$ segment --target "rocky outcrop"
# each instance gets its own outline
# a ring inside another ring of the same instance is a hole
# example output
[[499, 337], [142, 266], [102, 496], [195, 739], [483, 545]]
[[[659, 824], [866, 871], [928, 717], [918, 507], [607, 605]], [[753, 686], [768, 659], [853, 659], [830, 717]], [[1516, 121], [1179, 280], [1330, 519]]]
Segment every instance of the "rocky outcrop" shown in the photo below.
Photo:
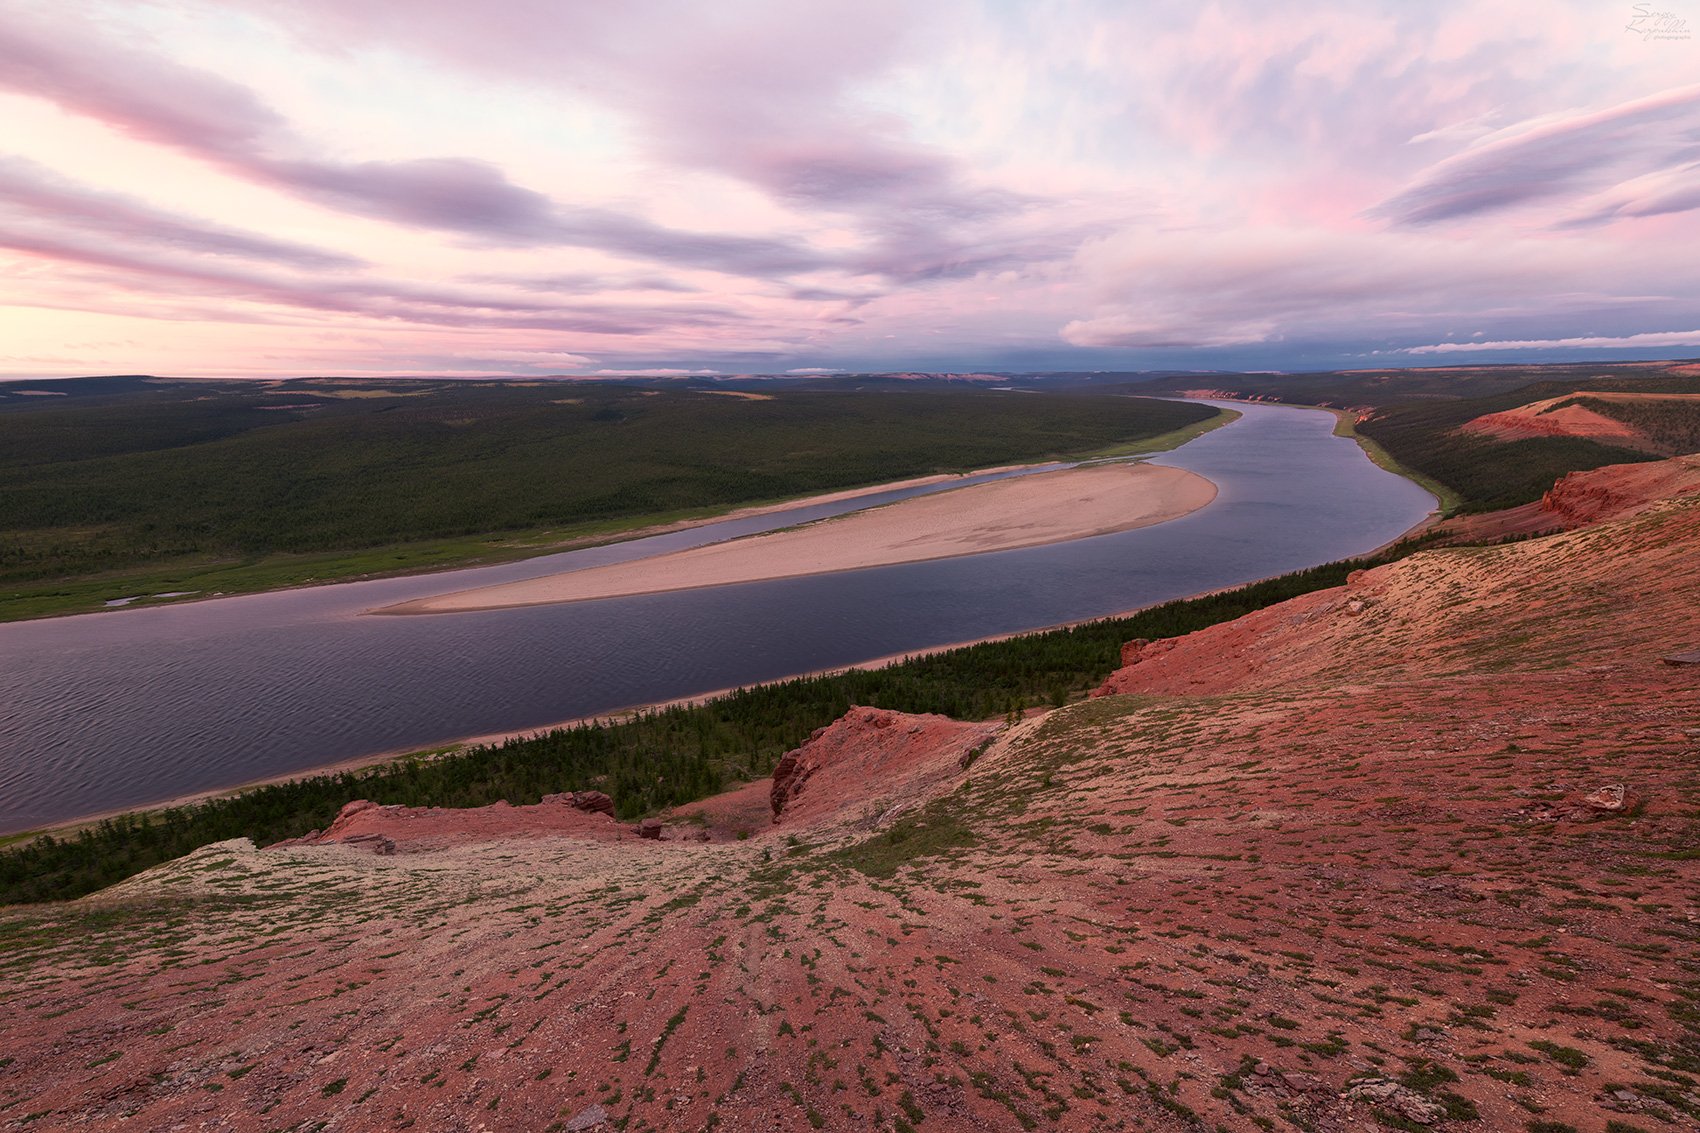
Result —
[[1342, 1095], [1349, 1100], [1366, 1102], [1422, 1125], [1433, 1125], [1445, 1119], [1446, 1113], [1444, 1106], [1395, 1081], [1371, 1077], [1355, 1083]]
[[1590, 810], [1602, 813], [1614, 813], [1623, 811], [1627, 804], [1627, 790], [1623, 784], [1610, 784], [1601, 787], [1585, 796], [1582, 801], [1583, 806]]
[[818, 816], [845, 807], [878, 803], [879, 813], [889, 809], [891, 795], [908, 793], [930, 778], [956, 774], [971, 754], [977, 755], [1000, 729], [997, 723], [964, 722], [937, 715], [908, 714], [870, 707], [854, 707], [836, 722], [816, 730], [804, 744], [784, 755], [774, 770], [769, 803], [775, 823], [795, 816], [806, 797], [808, 813]]
[[1161, 639], [1155, 641], [1139, 638], [1126, 643], [1121, 647], [1120, 658], [1122, 667], [1128, 667], [1162, 655], [1175, 647], [1177, 640], [1173, 638]]
[[1573, 529], [1628, 515], [1658, 501], [1700, 492], [1700, 457], [1686, 456], [1646, 464], [1618, 465], [1567, 474], [1542, 496], [1540, 510], [1555, 518], [1563, 528]]
[[392, 839], [382, 834], [374, 833], [364, 833], [351, 835], [340, 840], [342, 844], [367, 847], [378, 856], [392, 856], [396, 850], [396, 845]]
[[1552, 491], [1537, 525], [1568, 529], [1487, 548], [1430, 550], [1352, 575], [1346, 586], [1305, 595], [1172, 640], [1127, 643], [1121, 667], [1093, 694], [1212, 695], [1289, 686], [1316, 680], [1361, 682], [1478, 665], [1490, 654], [1499, 667], [1574, 664], [1577, 641], [1588, 641], [1588, 663], [1642, 664], [1695, 641], [1694, 595], [1700, 591], [1700, 560], [1686, 550], [1700, 535], [1700, 456], [1591, 470], [1565, 477]]
[[567, 805], [581, 811], [604, 814], [613, 818], [615, 814], [614, 800], [607, 794], [600, 791], [577, 791], [573, 792], [551, 794], [543, 797], [543, 802]]
[[797, 794], [819, 766], [819, 762], [810, 758], [809, 746], [819, 739], [828, 731], [830, 726], [824, 726], [815, 730], [803, 746], [789, 751], [783, 755], [773, 771], [770, 803], [774, 821], [777, 821], [786, 804]]
[[517, 807], [504, 802], [473, 808], [443, 808], [377, 804], [369, 800], [355, 800], [345, 805], [327, 829], [276, 844], [281, 846], [343, 845], [386, 856], [401, 852], [416, 852], [505, 838], [558, 835], [601, 840], [617, 839], [621, 829], [613, 820], [612, 798], [601, 792], [551, 795], [535, 805]]

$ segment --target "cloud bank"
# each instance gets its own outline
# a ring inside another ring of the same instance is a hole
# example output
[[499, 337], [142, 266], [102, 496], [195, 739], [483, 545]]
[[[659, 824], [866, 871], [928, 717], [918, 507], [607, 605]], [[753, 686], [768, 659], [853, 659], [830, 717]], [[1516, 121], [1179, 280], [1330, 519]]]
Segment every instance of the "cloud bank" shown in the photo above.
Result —
[[16, 0], [0, 10], [0, 309], [17, 371], [284, 372], [295, 357], [304, 370], [698, 372], [1353, 365], [1363, 359], [1480, 352], [1531, 355], [1684, 350], [1700, 288], [1688, 251], [1700, 236], [1700, 42], [1647, 40], [1585, 0], [1368, 1], [1327, 11], [1299, 3], [944, 0], [927, 6], [892, 0], [730, 0], [718, 5], [510, 3], [492, 11], [445, 0]]

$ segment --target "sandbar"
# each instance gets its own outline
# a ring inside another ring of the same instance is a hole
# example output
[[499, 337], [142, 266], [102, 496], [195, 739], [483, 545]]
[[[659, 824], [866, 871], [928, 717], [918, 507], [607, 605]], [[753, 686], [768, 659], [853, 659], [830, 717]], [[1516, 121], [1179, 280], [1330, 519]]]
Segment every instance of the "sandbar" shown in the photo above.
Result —
[[1212, 502], [1217, 486], [1193, 472], [1158, 465], [1115, 463], [1029, 475], [960, 488], [795, 527], [652, 557], [419, 599], [370, 611], [381, 614], [454, 613], [593, 600], [827, 573], [1036, 546], [1139, 528], [1179, 518]]

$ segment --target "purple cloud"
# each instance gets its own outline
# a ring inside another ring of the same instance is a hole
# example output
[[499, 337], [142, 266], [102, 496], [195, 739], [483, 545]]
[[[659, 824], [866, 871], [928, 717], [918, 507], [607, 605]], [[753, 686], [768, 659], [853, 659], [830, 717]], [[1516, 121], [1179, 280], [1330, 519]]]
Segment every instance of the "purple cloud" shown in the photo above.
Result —
[[399, 281], [323, 278], [296, 280], [238, 268], [83, 241], [71, 235], [9, 230], [0, 224], [0, 246], [44, 259], [102, 270], [102, 282], [153, 295], [161, 293], [244, 300], [306, 310], [355, 315], [434, 326], [553, 330], [612, 335], [637, 335], [681, 327], [713, 327], [739, 322], [744, 317], [729, 308], [710, 306], [564, 305]]
[[1532, 319], [1579, 326], [1633, 329], [1691, 317], [1700, 272], [1691, 266], [1661, 265], [1663, 297], [1635, 291], [1647, 269], [1646, 260], [1620, 252], [1615, 261], [1583, 239], [1439, 240], [1427, 233], [1272, 229], [1213, 236], [1195, 232], [1129, 233], [1083, 247], [1077, 266], [1099, 297], [1091, 311], [1062, 325], [1063, 340], [1080, 347], [1169, 348], [1350, 340], [1372, 332], [1406, 341], [1454, 333], [1447, 328], [1514, 325]]
[[129, 196], [96, 190], [73, 182], [30, 160], [0, 156], [0, 216], [9, 211], [18, 223], [63, 225], [125, 241], [155, 244], [203, 254], [258, 260], [306, 270], [336, 270], [362, 267], [365, 262], [355, 257], [245, 232], [159, 209]]
[[[915, 8], [892, 0], [831, 0], [793, 8], [746, 0], [691, 8], [640, 0], [592, 13], [581, 5], [529, 4], [499, 22], [456, 0], [371, 0], [355, 6], [335, 0], [246, 0], [247, 5], [332, 51], [356, 42], [406, 50], [498, 81], [544, 83], [601, 99], [632, 119], [659, 160], [735, 178], [794, 208], [841, 215], [869, 238], [869, 248], [840, 262], [798, 262], [777, 249], [724, 247], [666, 235], [678, 254], [745, 265], [753, 273], [833, 267], [912, 280], [970, 275], [986, 266], [974, 249], [985, 241], [981, 228], [1034, 204], [1016, 194], [969, 185], [960, 161], [903, 139], [893, 118], [856, 105], [850, 88], [894, 65], [913, 33]], [[648, 232], [620, 231], [620, 241], [641, 254], [653, 254]], [[588, 222], [600, 233], [621, 228], [611, 217]], [[1067, 254], [1045, 248], [1040, 259]]]
[[569, 294], [592, 294], [616, 291], [657, 291], [695, 294], [700, 288], [660, 275], [621, 275], [587, 272], [573, 272], [543, 275], [488, 275], [473, 277], [472, 282], [504, 285], [527, 291]]
[[75, 37], [49, 34], [46, 29], [0, 18], [0, 87], [51, 99], [67, 110], [93, 117], [132, 135], [186, 152], [236, 175], [345, 212], [404, 225], [448, 231], [487, 242], [520, 246], [570, 245], [686, 266], [751, 275], [788, 274], [833, 266], [834, 259], [779, 240], [676, 230], [606, 208], [564, 208], [543, 194], [514, 184], [493, 165], [460, 157], [347, 163], [298, 156], [303, 147], [280, 117], [242, 85], [158, 57], [97, 41], [86, 32]]
[[[1677, 88], [1598, 111], [1546, 119], [1502, 130], [1430, 168], [1409, 186], [1370, 210], [1368, 214], [1404, 227], [1460, 219], [1545, 199], [1571, 197], [1674, 166], [1691, 165], [1700, 153], [1700, 85]], [[1592, 214], [1594, 222], [1617, 215], [1645, 215], [1694, 207], [1698, 202], [1692, 193], [1669, 197], [1652, 210], [1615, 209]]]
[[49, 99], [71, 110], [96, 118], [143, 140], [215, 154], [236, 155], [250, 153], [266, 136], [286, 132], [285, 122], [248, 89], [217, 76], [102, 43], [89, 22], [82, 23], [73, 35], [15, 14], [0, 14], [0, 85], [23, 94]]

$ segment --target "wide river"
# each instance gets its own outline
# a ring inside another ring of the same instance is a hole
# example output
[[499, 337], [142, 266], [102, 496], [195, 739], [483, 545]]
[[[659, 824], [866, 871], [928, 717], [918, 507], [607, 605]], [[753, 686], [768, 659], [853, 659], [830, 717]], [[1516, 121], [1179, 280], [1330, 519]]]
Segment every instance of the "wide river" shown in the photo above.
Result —
[[1363, 553], [1400, 536], [1435, 506], [1424, 490], [1374, 466], [1351, 440], [1333, 436], [1331, 414], [1286, 407], [1234, 404], [1243, 417], [1153, 461], [1198, 472], [1221, 489], [1210, 506], [1170, 523], [1042, 547], [824, 575], [555, 606], [411, 617], [366, 617], [362, 611], [412, 598], [659, 553], [917, 494], [893, 492], [487, 568], [0, 625], [0, 833], [294, 772], [385, 751], [414, 748], [850, 664], [908, 651], [1109, 614]]

